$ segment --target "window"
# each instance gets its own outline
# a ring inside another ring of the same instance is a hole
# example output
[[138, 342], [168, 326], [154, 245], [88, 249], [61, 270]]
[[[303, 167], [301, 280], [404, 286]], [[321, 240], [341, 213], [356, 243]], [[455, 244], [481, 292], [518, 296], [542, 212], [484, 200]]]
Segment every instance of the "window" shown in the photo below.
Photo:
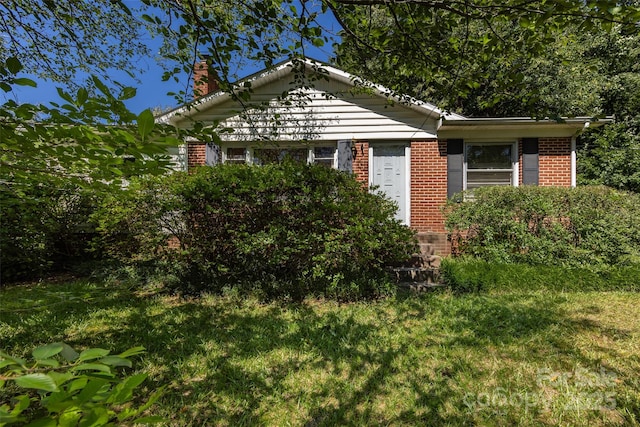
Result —
[[246, 163], [246, 148], [227, 148], [226, 153], [226, 163]]
[[514, 156], [515, 147], [513, 143], [479, 143], [471, 142], [466, 144], [465, 149], [466, 159], [466, 182], [465, 189], [470, 190], [484, 186], [505, 185], [513, 185], [514, 181], [514, 171], [515, 167]]
[[306, 163], [308, 159], [308, 149], [296, 148], [271, 148], [265, 149], [261, 148], [253, 150], [254, 163], [261, 165], [269, 164], [280, 163], [288, 159], [293, 161]]
[[333, 168], [334, 166], [335, 151], [336, 151], [334, 147], [315, 147], [313, 150], [313, 163], [322, 165], [329, 168]]
[[287, 159], [303, 163], [310, 163], [319, 164], [329, 168], [336, 168], [336, 146], [322, 146], [320, 147], [314, 147], [296, 148], [292, 147], [272, 148], [245, 148], [229, 147], [223, 150], [224, 154], [224, 161], [228, 163], [245, 163], [249, 158], [253, 164], [261, 165], [279, 163]]

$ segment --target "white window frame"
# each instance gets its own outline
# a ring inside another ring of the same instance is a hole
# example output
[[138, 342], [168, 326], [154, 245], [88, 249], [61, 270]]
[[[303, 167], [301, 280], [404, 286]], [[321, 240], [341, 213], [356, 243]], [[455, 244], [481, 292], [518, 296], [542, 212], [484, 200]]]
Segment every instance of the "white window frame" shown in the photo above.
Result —
[[223, 146], [225, 147], [221, 147], [221, 155], [222, 163], [226, 163], [229, 161], [227, 151], [229, 149], [234, 149], [238, 148], [240, 149], [244, 149], [245, 153], [245, 162], [246, 164], [249, 158], [249, 150], [247, 147], [229, 146]]
[[[463, 174], [463, 188], [466, 192], [468, 188], [467, 182], [468, 178], [468, 147], [475, 145], [511, 145], [511, 185], [513, 187], [518, 187], [519, 183], [519, 171], [518, 140], [497, 140], [493, 139], [491, 140], [464, 140], [464, 151]], [[510, 169], [495, 169], [496, 172], [505, 172]], [[471, 169], [471, 171], [478, 171], [489, 170], [491, 169]]]

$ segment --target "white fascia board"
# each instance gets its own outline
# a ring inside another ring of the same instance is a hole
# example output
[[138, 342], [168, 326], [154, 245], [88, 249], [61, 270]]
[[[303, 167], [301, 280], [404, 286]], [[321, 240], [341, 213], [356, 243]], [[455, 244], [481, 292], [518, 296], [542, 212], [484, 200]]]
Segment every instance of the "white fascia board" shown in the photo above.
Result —
[[551, 120], [538, 120], [530, 118], [512, 117], [504, 118], [471, 118], [463, 120], [442, 120], [437, 132], [440, 139], [457, 138], [491, 139], [500, 138], [545, 137], [570, 137], [578, 135], [587, 127], [597, 127], [614, 121], [611, 117], [596, 119], [592, 117], [584, 117], [566, 118], [561, 121]]

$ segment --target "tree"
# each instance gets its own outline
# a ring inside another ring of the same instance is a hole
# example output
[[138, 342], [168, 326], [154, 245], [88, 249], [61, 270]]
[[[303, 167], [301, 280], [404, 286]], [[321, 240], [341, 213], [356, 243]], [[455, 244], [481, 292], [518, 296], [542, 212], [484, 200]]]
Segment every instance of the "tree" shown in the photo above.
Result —
[[79, 72], [100, 75], [102, 80], [109, 79], [109, 71], [118, 70], [128, 71], [133, 75], [140, 70], [138, 59], [152, 54], [142, 38], [142, 27], [132, 12], [122, 0], [103, 2], [89, 2], [70, 0], [40, 0], [34, 1], [10, 0], [0, 2], [0, 57], [3, 61], [7, 58], [14, 57], [30, 72], [65, 85], [73, 84], [77, 89]]
[[[0, 106], [0, 209], [2, 216], [0, 223], [0, 252], [2, 256], [1, 281], [32, 276], [68, 264], [71, 258], [86, 258], [88, 215], [92, 209], [92, 199], [96, 193], [120, 191], [124, 182], [132, 176], [165, 173], [168, 162], [166, 147], [179, 144], [174, 130], [154, 125], [154, 116], [147, 110], [137, 116], [127, 110], [122, 102], [135, 93], [133, 88], [124, 88], [116, 95], [95, 76], [93, 82], [99, 94], [91, 96], [85, 88], [80, 88], [73, 94], [59, 88], [62, 103], [48, 106], [16, 103], [9, 101]], [[0, 90], [10, 91], [17, 85], [36, 85], [32, 80], [18, 76], [23, 65], [15, 58], [10, 56], [0, 64]]]
[[[183, 72], [190, 72], [198, 54], [205, 54], [223, 89], [231, 90], [239, 67], [262, 68], [282, 59], [303, 55], [309, 46], [320, 46], [333, 40], [323, 24], [328, 15], [342, 26], [342, 42], [337, 58], [340, 66], [360, 65], [358, 74], [373, 81], [387, 83], [391, 90], [430, 99], [437, 94], [441, 105], [453, 107], [490, 76], [504, 88], [526, 85], [518, 62], [539, 55], [569, 25], [576, 26], [579, 32], [590, 33], [597, 26], [607, 27], [620, 26], [623, 32], [634, 33], [640, 20], [640, 12], [637, 2], [555, 0], [456, 0], [450, 1], [420, 0], [319, 0], [314, 2], [294, 0], [198, 0], [144, 0], [132, 10], [121, 0], [107, 4], [90, 3], [80, 6], [70, 0], [60, 2], [13, 0], [10, 5], [0, 5], [2, 29], [11, 35], [0, 47], [0, 53], [17, 57], [30, 68], [69, 80], [68, 64], [85, 67], [105, 80], [110, 63], [115, 68], [136, 70], [131, 66], [136, 54], [144, 54], [144, 45], [138, 35], [146, 28], [153, 36], [163, 37], [165, 44], [160, 53], [167, 66], [166, 79], [180, 77]], [[497, 59], [510, 66], [499, 68], [499, 75], [488, 75], [488, 66]], [[54, 35], [36, 43], [38, 34], [51, 35], [44, 28], [54, 28]], [[123, 50], [114, 52], [113, 47], [121, 45]]]
[[[357, 75], [365, 75], [397, 92], [435, 101], [439, 105], [459, 112], [484, 114], [501, 110], [499, 105], [518, 105], [517, 111], [540, 116], [555, 115], [554, 106], [548, 102], [549, 98], [531, 78], [530, 71], [546, 64], [534, 63], [564, 49], [560, 42], [563, 38], [583, 34], [588, 36], [615, 28], [623, 34], [636, 34], [640, 17], [637, 4], [622, 6], [614, 2], [536, 1], [459, 1], [445, 2], [413, 0], [391, 2], [375, 1], [358, 2], [346, 0], [334, 2], [335, 14], [343, 17], [344, 36], [337, 50], [336, 63]], [[548, 80], [557, 80], [557, 76], [550, 75]]]
[[[598, 20], [585, 20], [577, 14], [561, 16], [556, 26], [539, 39], [542, 43], [524, 44], [531, 29], [529, 19], [522, 16], [511, 23], [500, 19], [484, 21], [479, 14], [474, 13], [462, 33], [459, 26], [451, 26], [441, 35], [442, 26], [436, 28], [416, 29], [415, 47], [424, 39], [441, 41], [425, 45], [424, 49], [432, 49], [418, 55], [416, 61], [439, 60], [440, 50], [454, 51], [461, 42], [469, 48], [456, 67], [453, 81], [447, 77], [447, 70], [441, 72], [425, 63], [415, 66], [399, 53], [367, 50], [361, 47], [375, 34], [394, 35], [399, 31], [393, 12], [386, 7], [372, 6], [367, 19], [368, 29], [364, 36], [359, 32], [344, 38], [337, 50], [336, 62], [359, 76], [370, 71], [375, 81], [420, 98], [432, 100], [462, 114], [478, 117], [505, 116], [527, 116], [557, 118], [580, 115], [598, 117], [613, 114], [616, 124], [588, 132], [579, 139], [579, 183], [602, 184], [625, 190], [640, 191], [640, 147], [640, 34], [635, 12], [625, 15], [630, 25], [623, 24], [621, 15], [602, 17]], [[637, 9], [639, 2], [630, 2], [631, 10]], [[442, 18], [442, 13], [434, 15], [433, 22]], [[579, 13], [590, 14], [594, 10], [585, 9]], [[488, 32], [498, 39], [489, 41]], [[511, 7], [507, 1], [502, 11]], [[587, 3], [588, 9], [596, 4]]]

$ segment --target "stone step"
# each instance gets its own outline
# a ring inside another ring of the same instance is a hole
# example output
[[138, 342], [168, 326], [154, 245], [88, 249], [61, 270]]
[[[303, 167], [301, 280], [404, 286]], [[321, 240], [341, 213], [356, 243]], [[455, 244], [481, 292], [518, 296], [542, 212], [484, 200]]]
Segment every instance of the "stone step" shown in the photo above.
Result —
[[397, 285], [401, 289], [407, 290], [413, 292], [423, 292], [430, 291], [438, 289], [441, 289], [445, 287], [445, 285], [440, 283], [413, 282], [402, 282]]
[[391, 270], [392, 278], [398, 283], [418, 283], [422, 282], [427, 283], [434, 284], [439, 282], [440, 275], [439, 268], [435, 267], [398, 267]]
[[415, 253], [407, 262], [400, 266], [402, 267], [434, 267], [439, 268], [441, 261], [441, 257], [436, 255], [427, 255]]

